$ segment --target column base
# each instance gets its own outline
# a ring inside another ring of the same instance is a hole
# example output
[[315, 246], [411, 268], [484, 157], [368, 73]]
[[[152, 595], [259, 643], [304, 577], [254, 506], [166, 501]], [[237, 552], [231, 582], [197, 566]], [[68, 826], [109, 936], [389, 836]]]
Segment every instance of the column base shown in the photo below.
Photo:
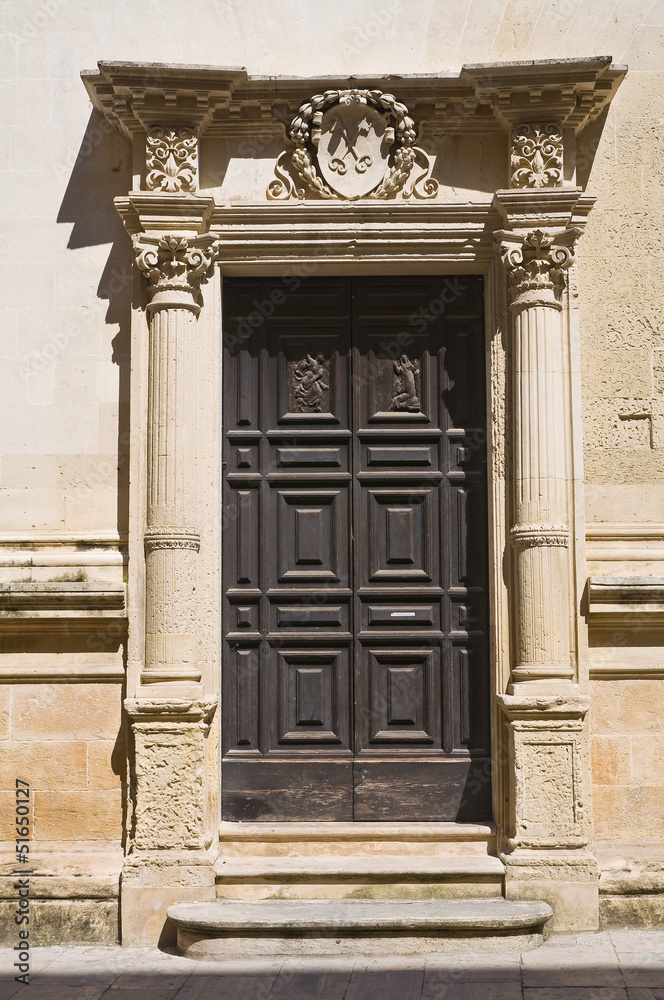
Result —
[[587, 852], [564, 852], [518, 851], [513, 854], [500, 856], [506, 866], [505, 877], [505, 897], [509, 900], [544, 900], [552, 907], [554, 914], [546, 927], [546, 933], [568, 933], [599, 930], [599, 873], [595, 858]]
[[167, 916], [168, 907], [178, 902], [211, 901], [215, 899], [215, 884], [214, 861], [203, 852], [195, 852], [194, 856], [189, 852], [147, 853], [140, 852], [126, 858], [122, 873], [120, 893], [121, 941], [124, 946], [162, 946], [176, 944], [176, 929]]

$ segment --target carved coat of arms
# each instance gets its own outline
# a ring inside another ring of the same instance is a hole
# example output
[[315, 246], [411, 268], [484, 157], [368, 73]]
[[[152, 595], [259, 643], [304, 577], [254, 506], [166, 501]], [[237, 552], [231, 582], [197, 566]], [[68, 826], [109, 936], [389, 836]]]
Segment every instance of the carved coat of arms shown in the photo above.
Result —
[[289, 133], [294, 149], [281, 154], [275, 167], [276, 179], [269, 185], [267, 195], [270, 199], [304, 198], [308, 191], [326, 199], [391, 198], [401, 192], [403, 197], [430, 198], [435, 196], [439, 184], [430, 176], [432, 163], [429, 157], [416, 143], [416, 130], [407, 108], [392, 96], [377, 90], [332, 90], [316, 96], [301, 106], [290, 126]]

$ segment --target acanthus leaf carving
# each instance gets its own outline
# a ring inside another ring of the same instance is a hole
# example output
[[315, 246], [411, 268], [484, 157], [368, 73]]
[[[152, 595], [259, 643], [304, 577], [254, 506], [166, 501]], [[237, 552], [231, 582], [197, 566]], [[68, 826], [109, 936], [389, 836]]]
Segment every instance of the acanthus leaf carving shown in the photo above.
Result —
[[195, 191], [196, 187], [198, 152], [198, 142], [196, 133], [192, 128], [183, 127], [178, 129], [155, 126], [148, 131], [146, 138], [146, 165], [147, 169], [146, 184], [148, 190], [159, 190], [171, 193], [186, 193]]
[[559, 303], [565, 284], [565, 273], [575, 261], [572, 246], [580, 231], [576, 229], [568, 229], [561, 233], [552, 233], [538, 229], [524, 235], [510, 232], [499, 232], [497, 246], [508, 275], [510, 295], [514, 304], [531, 294], [540, 295], [553, 303]]
[[561, 127], [555, 123], [546, 123], [522, 124], [515, 127], [512, 139], [511, 168], [511, 186], [517, 188], [537, 188], [562, 186], [563, 180], [563, 139]]
[[[393, 198], [401, 191], [404, 198], [433, 198], [438, 190], [438, 183], [431, 177], [432, 161], [428, 154], [415, 144], [417, 136], [414, 122], [405, 106], [392, 95], [376, 90], [353, 89], [349, 90], [331, 90], [313, 97], [302, 105], [290, 125], [289, 136], [295, 147], [289, 157], [282, 153], [275, 166], [276, 179], [268, 186], [267, 197], [272, 200], [284, 200], [290, 197], [304, 198], [307, 190], [324, 199]], [[411, 174], [416, 164], [421, 168], [414, 181]]]
[[216, 254], [218, 242], [209, 236], [199, 237], [185, 237], [178, 234], [157, 235], [135, 234], [132, 238], [138, 266], [147, 276], [152, 292], [163, 291], [177, 291], [197, 295], [201, 281], [209, 269]]

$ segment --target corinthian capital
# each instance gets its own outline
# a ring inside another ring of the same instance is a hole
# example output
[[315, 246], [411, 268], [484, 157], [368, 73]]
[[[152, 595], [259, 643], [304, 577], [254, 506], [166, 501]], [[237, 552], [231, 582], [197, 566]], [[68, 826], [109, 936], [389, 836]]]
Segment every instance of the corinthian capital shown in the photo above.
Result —
[[513, 305], [541, 302], [558, 305], [565, 285], [565, 272], [575, 261], [572, 248], [580, 230], [570, 229], [557, 234], [537, 229], [526, 234], [502, 231], [497, 234], [497, 246], [508, 275], [510, 293]]
[[195, 237], [186, 237], [179, 235], [150, 236], [145, 234], [133, 235], [133, 243], [138, 266], [147, 276], [153, 298], [162, 293], [171, 293], [171, 297], [175, 296], [175, 301], [187, 305], [193, 302], [199, 291], [200, 285], [211, 265], [216, 251], [216, 242], [211, 236]]

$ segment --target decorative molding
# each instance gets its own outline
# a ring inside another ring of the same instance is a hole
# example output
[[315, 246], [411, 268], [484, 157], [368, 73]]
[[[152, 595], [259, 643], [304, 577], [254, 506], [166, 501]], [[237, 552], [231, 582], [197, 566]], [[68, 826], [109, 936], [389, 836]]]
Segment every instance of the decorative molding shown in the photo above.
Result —
[[[275, 135], [280, 121], [291, 121], [301, 103], [303, 80], [295, 78], [251, 78], [240, 68], [103, 61], [96, 70], [81, 73], [93, 105], [114, 127], [129, 139], [167, 120], [171, 128], [184, 127], [195, 128], [199, 136], [254, 138]], [[557, 121], [578, 134], [608, 106], [626, 72], [626, 67], [612, 64], [610, 57], [598, 56], [590, 58], [477, 64], [465, 64], [457, 76], [402, 77], [399, 81], [400, 96], [418, 120], [427, 119], [436, 131], [458, 131], [461, 121], [465, 130], [503, 130], [527, 121]], [[365, 83], [354, 78], [355, 87], [389, 88], [394, 82], [373, 77]], [[325, 94], [330, 81], [320, 80], [311, 82], [311, 92]]]
[[198, 153], [198, 140], [195, 130], [185, 127], [164, 129], [158, 125], [148, 131], [146, 138], [146, 186], [149, 191], [159, 190], [170, 193], [189, 193], [196, 191], [197, 181]]
[[[597, 659], [589, 661], [589, 676], [590, 680], [653, 679], [664, 679], [664, 662], [643, 662], [638, 659], [627, 661], [614, 661], [608, 660], [602, 661]], [[600, 651], [596, 649], [595, 656]]]
[[511, 527], [510, 536], [513, 546], [554, 546], [569, 547], [569, 527], [564, 525], [530, 524], [517, 524]]
[[624, 523], [586, 522], [586, 557], [589, 562], [632, 562], [641, 563], [664, 562], [664, 523]]
[[559, 304], [565, 284], [565, 272], [575, 261], [571, 247], [580, 233], [579, 229], [569, 229], [559, 233], [552, 233], [538, 228], [524, 235], [514, 232], [501, 231], [497, 233], [497, 246], [508, 275], [509, 290], [513, 305], [536, 304], [542, 296], [545, 304]]
[[157, 549], [190, 549], [196, 552], [200, 551], [200, 536], [195, 530], [188, 528], [165, 527], [165, 528], [151, 526], [144, 532], [144, 543], [146, 552], [151, 552]]
[[[436, 195], [439, 185], [430, 175], [433, 164], [427, 153], [415, 144], [417, 136], [414, 122], [406, 106], [392, 95], [378, 90], [351, 89], [325, 91], [301, 105], [289, 128], [289, 136], [296, 149], [290, 154], [290, 167], [295, 176], [289, 176], [286, 153], [280, 156], [275, 167], [276, 177], [267, 188], [267, 199], [284, 200], [294, 196], [301, 200], [308, 190], [324, 199], [391, 199], [401, 192], [404, 198], [430, 199]], [[412, 176], [417, 165], [420, 169], [416, 176]], [[305, 187], [297, 187], [298, 180], [304, 183]], [[390, 152], [393, 145], [394, 150], [390, 163]]]
[[34, 619], [107, 618], [125, 618], [126, 588], [124, 584], [52, 581], [51, 582], [7, 583], [0, 584], [0, 628], [5, 624], [16, 626], [18, 620]]
[[590, 706], [589, 696], [573, 693], [569, 695], [555, 694], [535, 694], [526, 696], [502, 694], [498, 696], [497, 700], [503, 712], [510, 721], [527, 720], [535, 720], [541, 717], [575, 720], [584, 720]]
[[198, 294], [201, 282], [210, 268], [215, 255], [216, 241], [208, 235], [197, 237], [187, 237], [177, 234], [159, 235], [135, 234], [132, 239], [138, 266], [147, 276], [152, 294], [167, 292], [184, 293], [194, 297]]
[[[105, 661], [82, 663], [68, 656], [65, 663], [51, 662], [43, 665], [38, 663], [22, 664], [4, 664], [3, 659], [9, 654], [5, 654], [0, 661], [0, 683], [17, 684], [47, 683], [52, 684], [58, 683], [67, 684], [81, 683], [122, 682], [125, 678], [125, 671], [122, 663], [104, 662]], [[24, 628], [15, 633], [2, 626], [2, 635], [25, 635]], [[71, 622], [67, 622], [63, 630], [69, 635], [75, 634], [80, 630], [71, 627]], [[39, 636], [44, 635], [45, 629], [41, 623], [31, 623], [39, 625]], [[85, 631], [90, 634], [89, 622]], [[48, 628], [49, 633], [55, 630]]]
[[557, 122], [552, 123], [520, 124], [513, 130], [511, 160], [511, 186], [515, 188], [536, 188], [561, 186], [563, 182], [563, 139], [562, 130]]
[[596, 626], [626, 626], [634, 628], [648, 628], [664, 625], [664, 577], [646, 576], [593, 576], [588, 579], [587, 592], [587, 612], [589, 623]]
[[207, 726], [211, 723], [217, 704], [217, 699], [142, 698], [126, 698], [124, 704], [127, 714], [134, 720], [139, 720], [197, 722], [204, 722]]

